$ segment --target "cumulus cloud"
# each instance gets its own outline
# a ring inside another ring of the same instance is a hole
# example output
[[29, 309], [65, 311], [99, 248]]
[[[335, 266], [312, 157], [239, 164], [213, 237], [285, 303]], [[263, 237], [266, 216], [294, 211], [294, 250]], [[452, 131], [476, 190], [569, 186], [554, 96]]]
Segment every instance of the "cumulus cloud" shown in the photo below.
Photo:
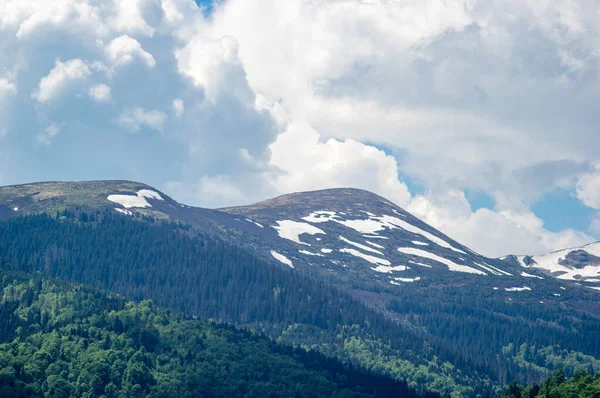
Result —
[[136, 133], [140, 131], [142, 127], [145, 127], [160, 131], [162, 130], [167, 120], [167, 116], [164, 112], [157, 110], [147, 110], [140, 107], [126, 109], [122, 112], [118, 120], [118, 123], [130, 131]]
[[5, 96], [12, 95], [13, 95], [17, 93], [16, 85], [12, 82], [5, 78], [0, 78], [0, 102]]
[[592, 240], [591, 236], [582, 232], [569, 229], [558, 232], [551, 232], [545, 229], [543, 221], [530, 211], [524, 208], [517, 210], [503, 210], [499, 211], [483, 208], [473, 211], [463, 192], [456, 189], [448, 189], [416, 196], [411, 201], [407, 209], [418, 217], [438, 228], [456, 240], [479, 252], [492, 257], [498, 257], [508, 254], [541, 254], [560, 248], [579, 246]]
[[193, 37], [187, 45], [176, 53], [180, 72], [190, 77], [195, 84], [203, 88], [208, 99], [213, 101], [224, 92], [235, 96], [244, 102], [254, 101], [255, 95], [248, 86], [246, 78], [246, 73], [238, 57], [238, 45], [235, 38], [226, 35], [216, 39], [199, 36]]
[[156, 66], [156, 62], [153, 56], [142, 48], [141, 44], [135, 39], [126, 35], [122, 35], [112, 40], [106, 47], [105, 51], [110, 61], [116, 66], [122, 66], [130, 63], [137, 59], [141, 60], [144, 63], [150, 68], [154, 68]]
[[43, 103], [53, 100], [57, 97], [69, 86], [76, 82], [87, 79], [91, 74], [89, 67], [80, 59], [75, 58], [64, 62], [56, 60], [54, 68], [45, 76], [40, 80], [38, 90], [32, 95], [38, 102]]
[[91, 86], [88, 92], [89, 96], [95, 100], [101, 102], [108, 101], [111, 97], [111, 89], [108, 85], [104, 84], [97, 84], [92, 86]]
[[276, 142], [270, 146], [272, 153], [271, 164], [283, 172], [273, 175], [273, 184], [282, 192], [321, 189], [327, 187], [355, 187], [370, 190], [385, 196], [401, 206], [406, 206], [410, 200], [410, 194], [405, 184], [398, 180], [398, 170], [395, 158], [374, 147], [353, 140], [339, 141], [331, 138], [325, 142], [320, 142], [318, 133], [306, 123], [298, 124], [291, 123], [283, 134], [279, 135]]
[[577, 196], [585, 205], [594, 209], [600, 209], [600, 167], [598, 167], [592, 172], [586, 173], [582, 175], [577, 184], [576, 190]]
[[[406, 207], [446, 233], [485, 254], [538, 252], [593, 239], [582, 231], [549, 232], [529, 207], [542, 195], [557, 189], [572, 190], [587, 207], [600, 208], [595, 169], [600, 138], [594, 129], [600, 122], [595, 105], [600, 92], [598, 53], [600, 7], [590, 2], [488, 1], [440, 0], [427, 1], [228, 0], [214, 4], [214, 14], [207, 19], [192, 0], [9, 0], [0, 3], [0, 46], [5, 56], [0, 59], [0, 107], [0, 131], [11, 131], [3, 140], [3, 151], [24, 154], [10, 158], [11, 178], [77, 179], [104, 177], [139, 179], [163, 187], [181, 201], [208, 206], [237, 204], [291, 191], [347, 186], [370, 189]], [[473, 210], [462, 192], [469, 190], [483, 192], [494, 200], [493, 208]], [[65, 151], [46, 150], [51, 167], [34, 171], [35, 153], [25, 145], [37, 145], [36, 151], [64, 144]], [[405, 175], [423, 189], [411, 193], [398, 175]], [[156, 129], [162, 134], [124, 134]], [[83, 148], [96, 148], [82, 159]], [[83, 165], [75, 169], [66, 165], [75, 163]], [[81, 95], [94, 99], [80, 102]]]

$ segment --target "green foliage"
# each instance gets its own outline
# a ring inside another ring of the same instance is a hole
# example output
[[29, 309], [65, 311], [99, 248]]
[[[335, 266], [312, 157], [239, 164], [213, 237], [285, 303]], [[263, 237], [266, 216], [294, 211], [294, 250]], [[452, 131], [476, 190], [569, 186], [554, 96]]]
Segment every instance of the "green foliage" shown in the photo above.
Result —
[[572, 378], [567, 379], [563, 370], [561, 369], [556, 371], [539, 385], [533, 385], [524, 387], [515, 382], [511, 383], [506, 390], [500, 397], [503, 398], [596, 398], [600, 397], [600, 373], [593, 376], [582, 370], [576, 371]]
[[592, 373], [600, 371], [600, 361], [593, 357], [579, 352], [570, 351], [562, 349], [558, 346], [551, 346], [547, 347], [532, 345], [524, 343], [517, 347], [512, 343], [507, 346], [503, 347], [502, 352], [507, 359], [524, 369], [534, 369], [543, 372], [548, 370], [553, 371], [559, 369], [563, 370], [568, 375], [572, 375], [581, 370], [588, 371]]
[[45, 279], [38, 275], [31, 278], [22, 274], [0, 272], [0, 312], [3, 327], [0, 336], [0, 397], [212, 397], [337, 397], [414, 396], [405, 384], [347, 367], [316, 353], [281, 345], [230, 326], [207, 322], [158, 310], [150, 300], [137, 304], [87, 288]]

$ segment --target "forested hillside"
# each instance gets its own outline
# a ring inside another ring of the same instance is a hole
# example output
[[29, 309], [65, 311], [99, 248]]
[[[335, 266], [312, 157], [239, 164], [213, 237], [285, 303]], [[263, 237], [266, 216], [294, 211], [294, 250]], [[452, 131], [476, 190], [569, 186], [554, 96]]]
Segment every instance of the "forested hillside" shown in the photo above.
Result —
[[346, 367], [317, 353], [291, 348], [231, 327], [158, 310], [149, 300], [138, 304], [88, 288], [46, 279], [42, 276], [0, 271], [0, 397], [181, 397], [410, 397], [415, 396], [404, 383]]
[[30, 272], [40, 271], [48, 276], [73, 281], [116, 292], [136, 301], [151, 299], [159, 305], [169, 309], [251, 328], [281, 342], [312, 349], [383, 375], [406, 381], [419, 392], [430, 390], [454, 396], [472, 396], [500, 390], [502, 384], [515, 379], [524, 382], [537, 381], [558, 367], [567, 367], [571, 373], [578, 369], [598, 369], [598, 319], [562, 305], [533, 306], [526, 301], [522, 304], [504, 302], [478, 290], [478, 285], [447, 286], [434, 283], [403, 289], [390, 298], [386, 315], [366, 306], [332, 284], [303, 276], [294, 271], [265, 262], [245, 250], [182, 225], [118, 216], [109, 212], [75, 213], [64, 211], [51, 216], [41, 215], [16, 218], [0, 224], [1, 267]]
[[571, 378], [567, 378], [563, 370], [557, 370], [540, 384], [535, 384], [527, 386], [523, 386], [516, 382], [511, 383], [500, 398], [568, 398], [574, 397], [581, 398], [595, 398], [600, 397], [600, 374], [592, 375], [582, 370], [576, 372]]

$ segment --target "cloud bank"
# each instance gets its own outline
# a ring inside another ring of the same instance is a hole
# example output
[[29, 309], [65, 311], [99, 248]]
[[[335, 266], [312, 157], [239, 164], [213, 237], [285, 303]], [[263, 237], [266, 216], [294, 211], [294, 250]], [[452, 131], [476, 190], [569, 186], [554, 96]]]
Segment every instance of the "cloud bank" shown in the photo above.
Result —
[[[44, 1], [5, 0], [0, 6], [0, 80], [0, 184], [46, 179], [130, 178], [156, 185], [184, 202], [206, 206], [221, 206], [244, 203], [291, 191], [350, 186], [368, 189], [387, 197], [474, 249], [491, 256], [509, 253], [536, 253], [591, 241], [600, 232], [594, 219], [586, 232], [568, 229], [549, 231], [530, 207], [543, 196], [565, 189], [590, 209], [600, 209], [599, 145], [597, 101], [600, 87], [597, 80], [600, 6], [586, 1], [438, 0], [429, 1], [359, 0], [229, 0], [215, 4], [209, 17], [190, 0], [78, 0]], [[476, 208], [467, 199], [467, 192], [486, 194], [494, 205]]]

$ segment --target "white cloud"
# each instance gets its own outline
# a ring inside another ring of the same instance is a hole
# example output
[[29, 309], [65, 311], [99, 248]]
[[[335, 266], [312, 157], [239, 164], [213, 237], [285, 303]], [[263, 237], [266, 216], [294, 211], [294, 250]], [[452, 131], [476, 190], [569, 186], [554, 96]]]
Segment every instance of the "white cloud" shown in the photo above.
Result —
[[508, 254], [542, 254], [561, 248], [578, 246], [590, 242], [592, 237], [584, 233], [570, 229], [557, 232], [551, 232], [545, 229], [542, 221], [526, 208], [519, 211], [498, 211], [482, 208], [473, 212], [463, 192], [455, 189], [451, 189], [447, 191], [416, 196], [407, 208], [413, 214], [441, 230], [454, 239], [483, 254], [492, 257], [498, 257]]
[[88, 92], [89, 96], [95, 100], [99, 102], [104, 102], [110, 100], [111, 96], [111, 89], [108, 85], [104, 84], [98, 84], [91, 86]]
[[[163, 185], [169, 180], [178, 200], [213, 206], [246, 202], [289, 191], [347, 186], [369, 189], [410, 208], [453, 237], [484, 253], [536, 252], [590, 239], [578, 231], [549, 232], [529, 208], [542, 195], [558, 188], [574, 191], [587, 206], [600, 207], [595, 172], [584, 174], [600, 163], [597, 102], [600, 92], [598, 52], [600, 7], [595, 3], [574, 0], [570, 2], [499, 0], [366, 1], [358, 0], [228, 0], [216, 3], [214, 16], [205, 18], [192, 0], [0, 0], [0, 74], [0, 94], [11, 111], [0, 113], [0, 128], [12, 133], [2, 144], [13, 142], [13, 132], [30, 136], [30, 146], [42, 129], [40, 143], [53, 142], [48, 126], [53, 121], [64, 136], [77, 128], [79, 140], [60, 140], [60, 145], [73, 145], [54, 160], [58, 165], [75, 157], [77, 145], [94, 145], [99, 157], [69, 174], [56, 165], [57, 178], [105, 174], [107, 153], [115, 174]], [[472, 211], [462, 192], [475, 189], [495, 199], [495, 209]], [[110, 99], [110, 105], [99, 107], [87, 101], [70, 101], [61, 92], [76, 89], [98, 101]], [[24, 157], [11, 159], [13, 182], [35, 159]], [[411, 194], [398, 176], [399, 172], [425, 188], [425, 195]], [[110, 77], [110, 88], [86, 84], [94, 74]], [[134, 138], [122, 131], [138, 132], [146, 127], [165, 133]], [[13, 153], [35, 153], [20, 145]], [[143, 73], [122, 65], [141, 64]], [[48, 74], [56, 58], [71, 60], [57, 63]], [[52, 100], [54, 106], [39, 106]], [[33, 169], [21, 175], [36, 175]]]
[[410, 200], [410, 194], [406, 186], [398, 180], [398, 170], [395, 158], [374, 147], [353, 140], [339, 141], [331, 138], [325, 142], [320, 142], [318, 133], [307, 124], [297, 124], [291, 123], [286, 132], [278, 136], [277, 141], [270, 146], [272, 153], [271, 164], [279, 169], [283, 173], [273, 173], [272, 178], [272, 184], [282, 192], [288, 192], [338, 187], [355, 187], [370, 190], [385, 196], [401, 206], [407, 205]]
[[174, 99], [172, 103], [173, 111], [176, 117], [182, 117], [185, 111], [184, 101], [181, 99]]
[[85, 63], [80, 59], [77, 58], [62, 62], [56, 59], [54, 68], [44, 77], [40, 80], [38, 90], [32, 95], [38, 102], [43, 103], [53, 100], [57, 97], [70, 85], [78, 81], [86, 80], [91, 75], [91, 71]]
[[600, 167], [598, 167], [592, 172], [586, 173], [579, 178], [576, 189], [577, 197], [587, 206], [594, 209], [600, 209]]
[[107, 46], [105, 50], [107, 56], [115, 66], [122, 66], [130, 63], [137, 59], [138, 59], [145, 63], [149, 68], [153, 68], [156, 66], [156, 62], [153, 56], [142, 48], [141, 44], [135, 39], [126, 35], [122, 35], [112, 40]]
[[139, 132], [142, 127], [147, 127], [155, 130], [162, 131], [165, 124], [168, 118], [164, 112], [157, 110], [147, 110], [140, 107], [135, 107], [126, 109], [122, 112], [118, 120], [118, 123], [130, 131], [135, 133]]
[[202, 36], [194, 36], [186, 46], [176, 52], [177, 61], [180, 72], [192, 79], [195, 84], [203, 88], [208, 99], [214, 102], [221, 93], [232, 95], [245, 103], [254, 102], [255, 95], [248, 86], [244, 69], [238, 58], [238, 44], [235, 38], [226, 35], [216, 39], [209, 38]]
[[58, 124], [51, 124], [45, 128], [43, 132], [40, 133], [37, 137], [37, 142], [43, 144], [47, 146], [51, 145], [54, 138], [59, 135], [61, 130], [62, 126]]
[[15, 84], [9, 80], [5, 78], [0, 78], [0, 101], [1, 101], [6, 97], [10, 95], [14, 95], [17, 93], [17, 89]]
[[146, 12], [158, 11], [160, 2], [141, 0], [114, 0], [111, 5], [113, 14], [107, 22], [115, 31], [122, 32], [126, 32], [132, 34], [139, 34], [145, 36], [152, 37], [155, 32], [155, 28], [151, 26], [144, 17], [145, 10]]
[[102, 7], [85, 0], [64, 0], [56, 1], [34, 0], [27, 1], [13, 0], [6, 0], [0, 3], [0, 29], [12, 29], [16, 31], [15, 36], [20, 39], [26, 39], [42, 29], [62, 29], [72, 32], [103, 34], [105, 30], [101, 18]]

